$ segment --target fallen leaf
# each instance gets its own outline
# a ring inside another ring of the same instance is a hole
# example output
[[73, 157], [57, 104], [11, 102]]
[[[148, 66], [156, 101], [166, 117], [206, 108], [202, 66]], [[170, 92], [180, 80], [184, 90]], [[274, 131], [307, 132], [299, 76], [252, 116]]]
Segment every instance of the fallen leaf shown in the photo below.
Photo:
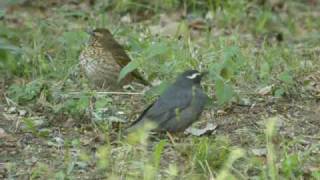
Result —
[[131, 18], [130, 14], [128, 14], [126, 15], [122, 17], [121, 17], [120, 21], [123, 23], [131, 23], [132, 22], [132, 18]]
[[0, 178], [6, 179], [5, 178], [7, 174], [6, 164], [4, 163], [0, 163]]
[[16, 113], [17, 112], [17, 108], [15, 107], [10, 107], [7, 112], [11, 114]]
[[196, 136], [201, 136], [211, 134], [217, 127], [218, 126], [210, 123], [208, 123], [205, 128], [201, 129], [194, 128], [190, 127], [191, 128], [186, 129], [185, 134], [188, 134]]
[[112, 123], [126, 123], [127, 121], [121, 118], [114, 116], [110, 116], [109, 118], [108, 116], [108, 121]]
[[248, 98], [240, 98], [239, 104], [243, 106], [251, 106], [252, 103], [250, 99]]
[[251, 150], [253, 154], [253, 155], [258, 156], [265, 156], [267, 153], [267, 149], [265, 148], [256, 148]]
[[275, 85], [271, 85], [264, 87], [258, 90], [258, 94], [262, 96], [268, 95], [271, 94], [272, 90], [274, 86]]
[[189, 22], [189, 27], [193, 29], [199, 30], [203, 30], [208, 28], [208, 26], [206, 22], [204, 20], [200, 19], [195, 19]]
[[122, 115], [124, 115], [126, 113], [122, 111], [118, 111], [117, 114]]
[[5, 131], [4, 129], [0, 128], [0, 139], [2, 139], [8, 137], [8, 135]]
[[314, 72], [309, 75], [301, 80], [300, 81], [302, 82], [303, 86], [307, 91], [311, 92], [311, 94], [317, 97], [320, 97], [320, 71], [316, 71], [318, 72]]
[[25, 116], [27, 113], [27, 111], [25, 110], [18, 110], [19, 117], [20, 116]]
[[69, 118], [63, 123], [63, 127], [67, 128], [71, 128], [75, 126], [76, 122], [73, 118]]
[[228, 113], [226, 111], [222, 110], [218, 110], [217, 113], [217, 115], [222, 116], [222, 115], [226, 115]]
[[80, 140], [81, 144], [85, 146], [89, 145], [92, 141], [92, 139], [88, 137], [82, 137]]

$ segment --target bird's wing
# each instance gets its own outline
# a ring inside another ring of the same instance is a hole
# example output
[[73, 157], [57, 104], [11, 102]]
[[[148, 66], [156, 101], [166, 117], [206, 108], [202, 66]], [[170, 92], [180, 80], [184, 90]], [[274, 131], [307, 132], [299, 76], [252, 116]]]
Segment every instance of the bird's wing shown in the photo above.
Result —
[[179, 89], [175, 86], [171, 86], [153, 105], [145, 114], [143, 118], [144, 119], [148, 119], [159, 124], [164, 122], [168, 120], [184, 109], [191, 103], [192, 99], [192, 90], [190, 89]]
[[122, 68], [126, 66], [131, 60], [130, 58], [125, 51], [121, 45], [114, 40], [115, 41], [108, 46], [112, 46], [107, 48], [113, 49], [112, 50], [112, 54], [114, 58], [115, 60], [116, 58], [117, 62]]
[[192, 92], [186, 89], [178, 90], [180, 89], [175, 88], [175, 86], [171, 86], [165, 93], [158, 98], [158, 100], [153, 103], [146, 108], [138, 118], [138, 119], [131, 124], [127, 130], [127, 132], [130, 132], [143, 124], [147, 122], [153, 122], [157, 124], [161, 124], [170, 119], [174, 116], [176, 115], [177, 111], [181, 111], [187, 107], [190, 103], [192, 98]]
[[[125, 51], [121, 45], [115, 41], [109, 45], [113, 47], [110, 48], [113, 49], [112, 54], [114, 58], [115, 59], [116, 59], [118, 64], [119, 64], [121, 68], [125, 67], [131, 60], [130, 58]], [[131, 72], [134, 77], [141, 83], [148, 86], [151, 85], [147, 80], [145, 80], [137, 70], [135, 70]]]
[[[206, 104], [208, 100], [208, 96], [204, 93], [200, 87], [195, 87], [194, 89], [193, 98], [189, 98], [191, 102], [184, 108], [180, 109], [179, 114], [173, 114], [176, 116], [170, 116], [166, 117], [167, 119], [159, 122], [159, 126], [158, 126], [160, 130], [163, 129], [174, 132], [181, 131], [185, 130], [188, 127], [195, 121], [196, 121], [202, 112], [204, 107]], [[182, 122], [178, 122], [181, 121], [182, 119]]]

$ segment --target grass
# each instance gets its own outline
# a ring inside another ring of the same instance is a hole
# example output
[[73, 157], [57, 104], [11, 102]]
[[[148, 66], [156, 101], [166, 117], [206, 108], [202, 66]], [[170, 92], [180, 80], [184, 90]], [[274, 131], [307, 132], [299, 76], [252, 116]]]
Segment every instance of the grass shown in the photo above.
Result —
[[[192, 1], [184, 2], [173, 0], [146, 2], [140, 1], [100, 1], [90, 5], [83, 1], [74, 3], [67, 2], [47, 8], [36, 2], [29, 6], [14, 2], [11, 10], [0, 10], [0, 67], [1, 79], [5, 85], [0, 90], [5, 107], [15, 107], [19, 110], [27, 110], [28, 114], [24, 118], [17, 112], [10, 113], [6, 110], [2, 129], [18, 139], [30, 138], [21, 142], [21, 147], [13, 146], [15, 150], [10, 150], [9, 141], [0, 141], [0, 146], [5, 147], [0, 159], [0, 178], [3, 163], [7, 178], [19, 179], [26, 175], [31, 179], [73, 179], [77, 178], [88, 179], [100, 178], [109, 179], [307, 179], [320, 179], [319, 160], [319, 145], [317, 115], [318, 96], [314, 96], [308, 90], [310, 80], [304, 79], [319, 69], [319, 34], [320, 25], [318, 11], [320, 7], [298, 1], [261, 4], [245, 0], [235, 1]], [[215, 133], [207, 137], [188, 137], [177, 138], [175, 145], [165, 138], [153, 141], [122, 139], [120, 132], [126, 125], [128, 119], [132, 120], [176, 75], [187, 68], [210, 71], [209, 78], [205, 79], [204, 88], [213, 101], [202, 118], [206, 122], [213, 122], [219, 125]], [[81, 76], [78, 67], [78, 56], [89, 37], [84, 30], [94, 27], [108, 27], [127, 50], [139, 70], [143, 71], [149, 80], [162, 80], [164, 83], [145, 96], [118, 96], [102, 95], [89, 89], [87, 80]], [[157, 24], [163, 20], [161, 14], [168, 14], [165, 20], [170, 22], [180, 12], [188, 16], [177, 19], [178, 31], [169, 37], [154, 34], [151, 27], [162, 28]], [[192, 28], [191, 23], [197, 18], [205, 21], [205, 28], [199, 31]], [[89, 109], [92, 97], [97, 97], [95, 110]], [[131, 23], [120, 22], [125, 15], [131, 17]], [[261, 95], [260, 90], [270, 86], [265, 95]], [[252, 150], [261, 151], [259, 155]], [[69, 92], [78, 92], [71, 96]]]

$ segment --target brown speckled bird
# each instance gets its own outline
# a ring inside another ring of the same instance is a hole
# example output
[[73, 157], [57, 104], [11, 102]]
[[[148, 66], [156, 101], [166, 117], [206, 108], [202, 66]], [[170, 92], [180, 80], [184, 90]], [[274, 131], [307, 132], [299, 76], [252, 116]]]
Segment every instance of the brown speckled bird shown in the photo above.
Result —
[[95, 87], [107, 89], [111, 90], [120, 89], [124, 85], [128, 84], [133, 81], [140, 83], [144, 85], [150, 85], [141, 75], [137, 70], [130, 73], [123, 79], [119, 83], [118, 80], [119, 74], [122, 68], [128, 64], [131, 60], [123, 48], [113, 37], [109, 30], [103, 28], [99, 28], [90, 32], [91, 37], [87, 46], [81, 53], [79, 59], [82, 71], [83, 71], [89, 80]]

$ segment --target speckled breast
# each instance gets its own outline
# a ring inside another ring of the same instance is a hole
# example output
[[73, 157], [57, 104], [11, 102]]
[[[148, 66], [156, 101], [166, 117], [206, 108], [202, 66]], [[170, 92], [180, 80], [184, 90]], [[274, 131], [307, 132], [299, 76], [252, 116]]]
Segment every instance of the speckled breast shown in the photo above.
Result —
[[100, 49], [90, 50], [92, 49], [88, 48], [84, 50], [83, 50], [79, 57], [79, 59], [81, 67], [90, 81], [96, 86], [98, 87], [114, 89], [114, 87], [116, 87], [120, 86], [117, 82], [119, 73], [120, 71], [120, 67], [115, 61], [112, 56], [112, 54], [107, 52], [103, 51]]

